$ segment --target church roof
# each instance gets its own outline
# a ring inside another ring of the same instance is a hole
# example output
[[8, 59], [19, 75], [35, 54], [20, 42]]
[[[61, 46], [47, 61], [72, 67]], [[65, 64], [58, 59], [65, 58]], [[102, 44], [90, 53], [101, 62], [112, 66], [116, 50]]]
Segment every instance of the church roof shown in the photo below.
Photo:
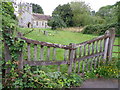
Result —
[[35, 20], [48, 20], [52, 17], [50, 15], [38, 14], [39, 13], [34, 13], [32, 14]]

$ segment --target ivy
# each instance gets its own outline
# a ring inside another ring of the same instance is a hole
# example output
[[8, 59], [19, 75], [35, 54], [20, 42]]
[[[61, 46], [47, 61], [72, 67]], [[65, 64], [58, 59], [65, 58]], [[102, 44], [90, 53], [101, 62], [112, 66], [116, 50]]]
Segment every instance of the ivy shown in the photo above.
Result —
[[[2, 2], [2, 8], [0, 10], [2, 13], [2, 28], [1, 30], [3, 38], [2, 36], [2, 38], [4, 42], [9, 48], [8, 48], [10, 52], [11, 58], [12, 59], [7, 61], [9, 62], [6, 62], [4, 61], [5, 67], [3, 67], [3, 69], [7, 69], [10, 68], [10, 73], [6, 74], [6, 76], [2, 78], [4, 79], [5, 77], [5, 81], [6, 81], [4, 85], [2, 86], [6, 87], [10, 87], [12, 86], [17, 87], [18, 84], [22, 85], [21, 80], [23, 79], [18, 79], [19, 75], [19, 73], [15, 71], [19, 70], [18, 69], [18, 62], [19, 52], [21, 52], [24, 44], [24, 41], [20, 39], [17, 39], [15, 33], [16, 30], [18, 29], [16, 16], [14, 14], [14, 10], [12, 2]], [[4, 56], [3, 59], [4, 60]]]
[[[81, 82], [82, 84], [83, 79], [78, 75], [74, 73], [70, 75], [66, 73], [62, 74], [61, 72], [49, 72], [47, 73], [41, 70], [36, 67], [36, 70], [32, 71], [31, 69], [33, 68], [28, 65], [25, 65], [24, 69], [22, 70], [16, 70], [15, 67], [12, 67], [10, 71], [11, 73], [7, 75], [9, 77], [7, 82], [8, 83], [4, 85], [4, 88], [42, 88], [40, 89], [45, 88], [60, 88], [65, 87], [80, 86]], [[10, 65], [8, 66], [12, 66], [16, 64], [14, 64], [10, 61], [9, 61], [6, 63]], [[21, 77], [19, 76], [21, 73]]]

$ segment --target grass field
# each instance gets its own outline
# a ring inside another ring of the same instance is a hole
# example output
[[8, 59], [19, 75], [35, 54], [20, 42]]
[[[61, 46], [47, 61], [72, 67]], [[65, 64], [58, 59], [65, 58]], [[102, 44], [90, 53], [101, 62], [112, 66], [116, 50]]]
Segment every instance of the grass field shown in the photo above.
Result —
[[[26, 38], [27, 36], [27, 38], [40, 41], [53, 43], [65, 45], [69, 45], [71, 43], [79, 43], [89, 40], [93, 38], [97, 37], [99, 36], [84, 34], [76, 32], [67, 31], [63, 30], [58, 30], [42, 29], [34, 29], [35, 30], [30, 33], [25, 35]], [[57, 59], [59, 60], [63, 60], [63, 56], [64, 52], [63, 53], [62, 49], [58, 49]], [[20, 32], [25, 33], [29, 32], [29, 31], [33, 29], [24, 28], [23, 28], [19, 30]], [[115, 38], [115, 42], [114, 43], [115, 45], [119, 45], [118, 43], [118, 39], [120, 38]], [[113, 50], [114, 52], [118, 52], [118, 47], [114, 47]], [[118, 58], [118, 54], [113, 53], [113, 57], [116, 58]], [[44, 33], [42, 32], [47, 31], [48, 33], [48, 35], [44, 35]], [[34, 49], [32, 47], [31, 50], [32, 56], [34, 52], [33, 53]], [[64, 70], [64, 66], [61, 65], [62, 69], [63, 68], [62, 70]], [[54, 66], [49, 66], [53, 69], [55, 67], [57, 66], [52, 67]], [[47, 66], [43, 66], [43, 69], [47, 69], [45, 67]], [[38, 46], [38, 51], [39, 52], [39, 51], [40, 50]], [[39, 53], [38, 52], [38, 56], [41, 54]], [[45, 57], [46, 57], [45, 53], [44, 56]], [[34, 57], [33, 55], [32, 59]], [[39, 57], [37, 58], [39, 59]], [[46, 51], [45, 52], [46, 54]], [[27, 59], [27, 56], [26, 57]]]

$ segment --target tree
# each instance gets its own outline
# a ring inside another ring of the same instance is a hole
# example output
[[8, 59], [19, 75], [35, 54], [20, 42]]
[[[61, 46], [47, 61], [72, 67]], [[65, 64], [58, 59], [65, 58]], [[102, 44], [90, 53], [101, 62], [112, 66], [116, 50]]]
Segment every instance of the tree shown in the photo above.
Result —
[[54, 30], [57, 28], [67, 27], [66, 26], [66, 25], [64, 21], [63, 21], [59, 15], [55, 15], [48, 21], [48, 25], [52, 27], [53, 31]]
[[97, 13], [96, 14], [96, 15], [101, 17], [102, 18], [106, 20], [106, 23], [113, 23], [117, 22], [116, 9], [117, 8], [113, 5], [106, 5], [108, 6], [101, 7]]
[[37, 4], [33, 4], [32, 2], [32, 8], [34, 13], [37, 13], [44, 14], [43, 10], [41, 6]]
[[64, 22], [65, 22], [68, 27], [71, 26], [73, 26], [73, 21], [72, 20], [73, 14], [71, 8], [69, 4], [63, 4], [65, 5], [60, 6], [62, 5], [58, 5], [55, 9], [52, 14], [52, 16], [57, 15], [59, 15]]
[[73, 21], [75, 26], [83, 26], [88, 24], [92, 22], [89, 21], [91, 20], [90, 17], [91, 19], [90, 15], [91, 15], [90, 11], [90, 7], [86, 4], [84, 3], [86, 2], [82, 2], [76, 1], [75, 2], [71, 2], [70, 4], [71, 10], [72, 8], [73, 17]]
[[120, 1], [118, 2], [114, 5], [116, 7], [116, 11], [117, 19], [118, 23], [120, 23]]
[[[12, 35], [13, 34], [13, 30], [16, 29], [17, 24], [17, 20], [15, 15], [14, 14], [14, 10], [12, 2], [2, 2], [2, 10], [1, 8], [2, 14], [2, 28], [3, 34], [4, 34], [6, 29], [8, 32], [12, 32], [10, 34]], [[3, 35], [3, 36], [4, 36], [4, 35]]]

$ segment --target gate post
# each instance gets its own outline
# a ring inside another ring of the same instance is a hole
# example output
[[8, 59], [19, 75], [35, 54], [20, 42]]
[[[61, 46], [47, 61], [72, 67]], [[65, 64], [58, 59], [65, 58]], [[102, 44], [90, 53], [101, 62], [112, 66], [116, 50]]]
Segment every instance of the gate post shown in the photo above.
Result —
[[68, 69], [68, 73], [69, 75], [72, 71], [72, 65], [74, 60], [75, 54], [75, 44], [71, 43], [70, 42], [69, 46], [70, 44], [72, 49], [69, 50], [69, 57], [68, 66], [69, 64]]
[[109, 31], [110, 37], [108, 45], [108, 54], [107, 52], [108, 59], [107, 57], [108, 61], [111, 61], [112, 57], [113, 46], [115, 38], [115, 28], [110, 28]]
[[[6, 62], [9, 60], [11, 60], [11, 57], [9, 47], [6, 43], [4, 39], [4, 49], [5, 61]], [[10, 72], [10, 68], [7, 68], [5, 71], [5, 75]]]
[[[109, 37], [105, 38], [104, 39], [104, 53], [103, 60], [104, 58], [104, 63], [106, 63], [108, 50], [108, 45], [110, 40]], [[105, 36], [109, 35], [108, 36], [109, 36], [110, 34], [111, 33], [107, 30], [104, 35]]]
[[18, 67], [21, 71], [23, 68], [23, 52], [21, 51], [20, 50], [18, 59], [19, 61]]

